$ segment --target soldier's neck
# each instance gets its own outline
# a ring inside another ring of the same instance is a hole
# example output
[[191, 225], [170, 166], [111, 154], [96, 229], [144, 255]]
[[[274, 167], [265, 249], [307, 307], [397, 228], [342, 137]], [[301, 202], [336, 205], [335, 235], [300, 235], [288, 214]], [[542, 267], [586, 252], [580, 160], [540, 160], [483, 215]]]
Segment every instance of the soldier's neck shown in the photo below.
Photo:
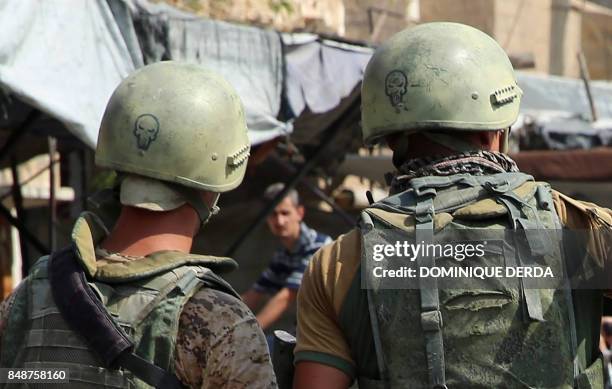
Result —
[[101, 247], [111, 252], [119, 253], [131, 256], [144, 256], [161, 250], [174, 250], [189, 253], [193, 242], [193, 238], [197, 231], [199, 224], [199, 220], [196, 213], [190, 206], [185, 205], [173, 211], [161, 212], [149, 211], [132, 207], [123, 207], [120, 216], [108, 237], [102, 242]]
[[[435, 156], [438, 157], [445, 157], [457, 154], [458, 152], [436, 143], [419, 133], [406, 135], [400, 134], [386, 138], [390, 148], [394, 151], [393, 163], [398, 168], [405, 160]], [[475, 149], [489, 151], [500, 151], [503, 142], [501, 131], [480, 131], [472, 133], [463, 132], [458, 136], [465, 142], [473, 144]], [[407, 137], [403, 142], [402, 137]]]

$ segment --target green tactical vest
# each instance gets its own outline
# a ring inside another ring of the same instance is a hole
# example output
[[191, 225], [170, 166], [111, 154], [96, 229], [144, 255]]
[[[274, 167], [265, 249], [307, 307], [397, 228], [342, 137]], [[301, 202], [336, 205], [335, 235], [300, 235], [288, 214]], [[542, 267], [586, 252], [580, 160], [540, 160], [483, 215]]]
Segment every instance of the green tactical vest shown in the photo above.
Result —
[[[475, 287], [439, 289], [436, 278], [420, 278], [418, 289], [384, 289], [370, 272], [362, 272], [362, 279], [370, 277], [367, 297], [380, 380], [358, 376], [359, 389], [401, 388], [603, 388], [602, 362], [596, 356], [600, 316], [601, 293], [566, 288], [536, 289], [527, 285], [527, 279], [516, 279], [511, 289], [491, 280], [479, 281]], [[532, 177], [518, 172], [484, 176], [458, 175], [443, 177], [424, 177], [411, 180], [411, 189], [374, 204], [363, 212], [361, 225], [363, 254], [362, 265], [372, 261], [375, 245], [394, 243], [389, 237], [389, 230], [411, 242], [435, 242], [436, 236], [442, 232], [459, 240], [467, 232], [479, 230], [524, 230], [527, 244], [526, 250], [541, 254], [540, 260], [556, 269], [563, 269], [564, 264], [562, 247], [537, 231], [562, 229], [554, 208], [549, 185], [534, 182]], [[506, 250], [493, 254], [485, 253], [485, 260], [499, 260], [507, 264], [522, 260], [515, 251]], [[437, 258], [417, 258], [420, 265], [433, 266]]]
[[[222, 265], [219, 258], [188, 255], [170, 251], [155, 253], [140, 260], [109, 264], [99, 269], [93, 282], [88, 282], [91, 288], [104, 304], [116, 323], [120, 325], [136, 346], [134, 353], [170, 373], [174, 373], [174, 357], [180, 313], [187, 300], [204, 285], [236, 295], [231, 287], [204, 265]], [[41, 384], [46, 388], [151, 388], [127, 370], [104, 368], [99, 359], [88, 347], [85, 340], [71, 329], [60, 313], [53, 299], [48, 278], [49, 257], [43, 257], [34, 265], [30, 275], [18, 290], [2, 340], [1, 367], [46, 368], [69, 368], [70, 384]], [[22, 387], [37, 387], [31, 385]]]

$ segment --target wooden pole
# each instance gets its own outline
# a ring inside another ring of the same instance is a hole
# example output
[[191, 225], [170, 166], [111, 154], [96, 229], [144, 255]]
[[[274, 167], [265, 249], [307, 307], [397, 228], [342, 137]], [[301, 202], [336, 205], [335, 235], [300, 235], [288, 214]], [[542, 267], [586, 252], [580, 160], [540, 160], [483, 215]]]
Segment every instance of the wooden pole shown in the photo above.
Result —
[[587, 96], [591, 112], [591, 120], [592, 122], [596, 121], [598, 117], [597, 114], [593, 96], [591, 91], [590, 82], [590, 77], [587, 66], [585, 56], [581, 50], [577, 55], [577, 57], [579, 62], [581, 78], [582, 78], [584, 83]]

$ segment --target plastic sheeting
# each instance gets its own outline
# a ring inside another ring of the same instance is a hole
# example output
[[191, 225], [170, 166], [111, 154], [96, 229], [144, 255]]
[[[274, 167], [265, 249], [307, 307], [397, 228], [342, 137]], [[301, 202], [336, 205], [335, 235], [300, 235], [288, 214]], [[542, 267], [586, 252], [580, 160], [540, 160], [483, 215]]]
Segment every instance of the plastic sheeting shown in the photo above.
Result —
[[[555, 111], [571, 113], [590, 119], [591, 115], [583, 81], [579, 79], [573, 79], [554, 76], [539, 75], [523, 72], [517, 72], [517, 82], [524, 92], [521, 108], [522, 113], [536, 113], [542, 111]], [[597, 112], [599, 118], [612, 118], [612, 83], [600, 81], [592, 81], [591, 88]]]
[[329, 111], [337, 107], [343, 98], [347, 97], [362, 80], [365, 67], [373, 52], [370, 48], [352, 45], [326, 40], [318, 40], [318, 36], [310, 34], [283, 34], [283, 41], [286, 46], [286, 59], [287, 75], [286, 86], [288, 103], [295, 116], [299, 116], [307, 107], [310, 112], [317, 114]]
[[283, 81], [283, 62], [282, 45], [279, 34], [275, 31], [205, 19], [176, 9], [163, 4], [153, 4], [146, 1], [138, 0], [132, 2], [134, 29], [138, 36], [146, 64], [166, 59], [179, 60], [202, 64], [216, 71], [226, 78], [236, 89], [244, 104], [251, 144], [257, 144], [291, 132], [292, 125], [276, 120], [280, 109]]
[[124, 77], [144, 63], [172, 59], [201, 63], [222, 74], [237, 90], [243, 101], [252, 144], [257, 144], [291, 131], [291, 125], [275, 119], [279, 112], [283, 85], [283, 62], [281, 41], [278, 32], [203, 19], [162, 4], [156, 5], [144, 0], [105, 0], [76, 1], [54, 0], [0, 0], [0, 86], [6, 94], [11, 94], [63, 123], [69, 131], [91, 147], [95, 147], [99, 125], [106, 104], [114, 89]]
[[93, 147], [96, 143], [100, 121], [107, 102], [115, 87], [134, 67], [106, 2], [101, 0], [69, 2], [60, 0], [22, 0], [18, 1], [2, 0], [0, 4], [0, 84], [1, 88], [64, 123], [66, 127], [85, 143]]
[[524, 92], [521, 108], [521, 115], [514, 127], [519, 128], [529, 123], [530, 133], [527, 148], [559, 150], [588, 149], [603, 146], [612, 146], [612, 84], [598, 81], [590, 83], [599, 121], [591, 122], [591, 112], [584, 85], [582, 80], [517, 72], [518, 82]]
[[47, 0], [0, 0], [0, 88], [59, 120], [76, 136], [90, 146], [95, 147], [99, 124], [107, 101], [120, 80], [135, 68], [106, 1], [101, 0], [79, 1]]

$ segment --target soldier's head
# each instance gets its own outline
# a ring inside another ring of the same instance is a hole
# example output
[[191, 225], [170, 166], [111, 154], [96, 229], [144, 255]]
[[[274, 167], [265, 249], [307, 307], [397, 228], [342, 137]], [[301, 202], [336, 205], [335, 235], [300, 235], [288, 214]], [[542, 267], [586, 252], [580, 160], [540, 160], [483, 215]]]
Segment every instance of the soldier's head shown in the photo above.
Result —
[[[304, 208], [300, 203], [298, 191], [292, 188], [283, 199], [277, 205], [267, 219], [267, 224], [273, 235], [283, 239], [299, 238], [300, 224], [304, 216]], [[284, 188], [284, 184], [280, 183], [276, 183], [269, 186], [264, 193], [265, 200], [271, 200], [279, 194]]]
[[250, 149], [245, 118], [241, 102], [234, 89], [220, 76], [198, 65], [167, 61], [145, 66], [124, 79], [114, 92], [107, 106], [101, 123], [96, 152], [96, 165], [117, 170], [121, 179], [120, 201], [124, 205], [158, 212], [171, 211], [187, 204], [194, 208], [203, 225], [216, 210], [216, 203], [220, 193], [234, 189], [243, 181]]
[[376, 51], [366, 69], [362, 86], [362, 117], [363, 137], [366, 144], [371, 144], [381, 140], [387, 140], [398, 158], [482, 149], [505, 148], [509, 128], [517, 119], [522, 92], [517, 84], [512, 66], [506, 53], [491, 37], [472, 27], [455, 23], [440, 22], [424, 24], [397, 33]]

